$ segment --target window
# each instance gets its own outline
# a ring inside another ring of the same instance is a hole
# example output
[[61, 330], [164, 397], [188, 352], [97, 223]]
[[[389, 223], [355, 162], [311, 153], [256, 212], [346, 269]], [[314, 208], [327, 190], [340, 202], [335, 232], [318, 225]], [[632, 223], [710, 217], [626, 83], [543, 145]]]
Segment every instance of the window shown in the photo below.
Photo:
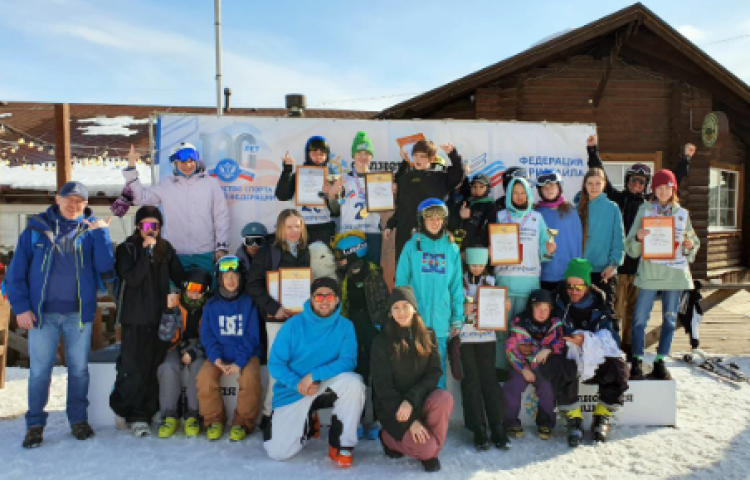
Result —
[[710, 168], [709, 199], [709, 227], [713, 227], [713, 229], [732, 229], [737, 228], [737, 196], [739, 180], [739, 173], [737, 172], [715, 168]]
[[[624, 181], [625, 175], [629, 167], [632, 166], [634, 162], [624, 162], [604, 161], [603, 164], [608, 180], [614, 188], [621, 191], [625, 189], [625, 185]], [[648, 165], [653, 173], [655, 168], [653, 162], [639, 162]]]

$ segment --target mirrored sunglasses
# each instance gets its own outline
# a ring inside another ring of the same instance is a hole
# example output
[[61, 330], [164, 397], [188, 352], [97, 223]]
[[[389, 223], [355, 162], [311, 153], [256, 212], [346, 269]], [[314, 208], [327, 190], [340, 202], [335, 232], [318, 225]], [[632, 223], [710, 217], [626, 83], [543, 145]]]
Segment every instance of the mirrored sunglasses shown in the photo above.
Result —
[[581, 285], [567, 284], [566, 285], [567, 290], [578, 291], [584, 291], [587, 287], [585, 284]]
[[147, 232], [151, 231], [155, 231], [159, 230], [160, 226], [159, 222], [140, 222], [139, 226], [140, 230]]
[[313, 297], [316, 302], [321, 302], [326, 301], [331, 302], [335, 300], [336, 296], [334, 293], [328, 293], [324, 294], [320, 293], [322, 294], [314, 294]]

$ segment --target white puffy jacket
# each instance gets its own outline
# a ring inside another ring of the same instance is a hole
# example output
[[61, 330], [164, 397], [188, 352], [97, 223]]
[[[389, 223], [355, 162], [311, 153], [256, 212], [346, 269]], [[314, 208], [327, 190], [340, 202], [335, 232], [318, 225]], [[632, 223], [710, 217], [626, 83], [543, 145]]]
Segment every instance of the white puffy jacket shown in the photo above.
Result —
[[158, 184], [150, 187], [144, 187], [138, 178], [137, 169], [124, 169], [123, 174], [134, 195], [134, 204], [139, 205], [162, 206], [164, 218], [163, 236], [170, 241], [178, 254], [198, 254], [220, 250], [228, 250], [229, 246], [230, 216], [225, 196], [218, 180], [203, 172], [197, 173], [188, 178], [183, 176], [171, 176], [161, 179]]

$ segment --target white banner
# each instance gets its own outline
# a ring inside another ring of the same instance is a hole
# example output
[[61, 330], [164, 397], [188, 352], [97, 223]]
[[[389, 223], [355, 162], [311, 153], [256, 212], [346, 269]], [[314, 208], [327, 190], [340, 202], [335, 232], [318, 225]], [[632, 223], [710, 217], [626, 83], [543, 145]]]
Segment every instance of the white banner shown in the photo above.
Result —
[[[196, 116], [159, 115], [156, 137], [157, 158], [160, 175], [172, 175], [172, 169], [168, 158], [175, 146], [182, 142], [192, 143], [198, 148], [209, 172], [221, 181], [231, 209], [233, 250], [240, 244], [239, 232], [248, 221], [260, 221], [272, 232], [277, 215], [282, 209], [294, 207], [294, 202], [278, 202], [273, 194], [282, 168], [282, 158], [287, 150], [295, 158], [296, 166], [305, 162], [304, 146], [311, 136], [320, 135], [327, 139], [331, 147], [331, 172], [350, 172], [352, 161], [351, 148], [356, 132], [365, 130], [375, 146], [371, 171], [395, 171], [400, 161], [397, 139], [421, 133], [438, 145], [453, 143], [465, 161], [471, 164], [471, 175], [482, 173], [492, 179], [494, 197], [502, 196], [501, 175], [509, 166], [525, 167], [533, 181], [542, 170], [555, 169], [563, 175], [565, 196], [570, 199], [580, 190], [582, 178], [587, 168], [586, 137], [595, 133], [595, 125], [569, 124], [471, 121], [398, 121]], [[446, 153], [439, 149], [439, 155], [447, 159]]]

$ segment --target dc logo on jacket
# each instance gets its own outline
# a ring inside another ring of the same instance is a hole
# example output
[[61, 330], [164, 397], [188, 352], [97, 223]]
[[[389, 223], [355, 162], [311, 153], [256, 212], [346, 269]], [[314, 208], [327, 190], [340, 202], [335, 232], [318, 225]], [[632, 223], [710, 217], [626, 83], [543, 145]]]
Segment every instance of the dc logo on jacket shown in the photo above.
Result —
[[429, 273], [446, 274], [446, 258], [445, 254], [435, 254], [424, 252], [422, 254], [422, 273]]
[[223, 336], [243, 336], [242, 325], [242, 314], [230, 316], [219, 315], [219, 320], [220, 334]]

